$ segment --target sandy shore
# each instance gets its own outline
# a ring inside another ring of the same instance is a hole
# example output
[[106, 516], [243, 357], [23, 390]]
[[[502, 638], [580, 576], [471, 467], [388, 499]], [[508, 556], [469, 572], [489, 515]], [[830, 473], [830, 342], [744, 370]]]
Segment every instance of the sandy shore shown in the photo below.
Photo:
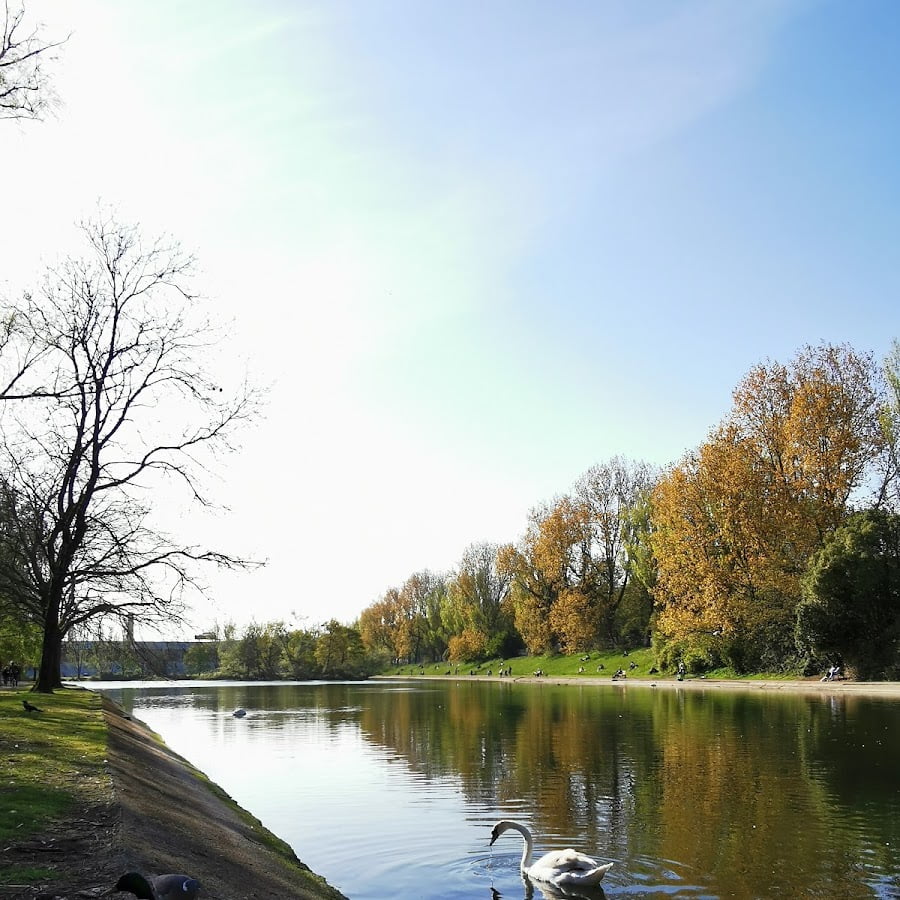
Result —
[[770, 680], [712, 679], [688, 677], [681, 681], [673, 677], [655, 679], [639, 678], [629, 678], [613, 681], [608, 677], [580, 676], [521, 676], [503, 677], [479, 675], [472, 676], [411, 675], [407, 676], [375, 676], [383, 680], [481, 681], [536, 684], [569, 685], [588, 687], [607, 687], [621, 690], [629, 688], [674, 690], [720, 690], [811, 693], [840, 695], [847, 694], [900, 698], [900, 682], [866, 682], [847, 680], [824, 682], [818, 679]]

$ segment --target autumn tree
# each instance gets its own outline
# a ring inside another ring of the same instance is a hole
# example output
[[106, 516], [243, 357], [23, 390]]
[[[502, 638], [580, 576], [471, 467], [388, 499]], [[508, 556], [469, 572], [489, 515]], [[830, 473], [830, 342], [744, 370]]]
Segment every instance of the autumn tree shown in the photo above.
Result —
[[[483, 541], [467, 547], [456, 571], [447, 586], [447, 595], [442, 614], [442, 619], [448, 634], [457, 636], [466, 631], [481, 635], [483, 650], [478, 657], [510, 655], [514, 635], [507, 603], [509, 592], [510, 576], [498, 566], [498, 546]], [[470, 635], [469, 643], [474, 642]]]
[[440, 659], [446, 647], [446, 638], [441, 627], [440, 607], [446, 594], [446, 586], [444, 578], [428, 570], [422, 570], [411, 575], [401, 588], [399, 597], [404, 617], [404, 624], [407, 634], [406, 641], [409, 647], [408, 658], [412, 661], [419, 662], [425, 659]]
[[192, 259], [165, 238], [144, 244], [137, 230], [102, 215], [82, 226], [89, 253], [49, 269], [39, 289], [9, 306], [2, 352], [2, 440], [0, 444], [3, 502], [13, 525], [0, 534], [0, 593], [42, 631], [43, 642], [38, 690], [49, 691], [60, 684], [60, 647], [69, 629], [98, 619], [133, 616], [140, 622], [171, 623], [181, 615], [185, 591], [204, 591], [197, 565], [242, 566], [247, 562], [215, 549], [177, 542], [153, 521], [152, 513], [164, 489], [173, 498], [210, 506], [203, 482], [205, 468], [218, 454], [233, 449], [233, 435], [255, 413], [256, 396], [245, 384], [226, 392], [204, 364], [217, 336], [200, 315], [191, 285]]
[[25, 24], [26, 12], [23, 6], [11, 6], [8, 0], [4, 3], [3, 20], [0, 26], [0, 118], [15, 119], [37, 119], [57, 101], [47, 69], [55, 60], [55, 51], [68, 39], [49, 41], [41, 33], [39, 27], [30, 27]]
[[386, 652], [394, 663], [407, 658], [411, 648], [409, 642], [410, 631], [406, 624], [404, 611], [405, 605], [398, 588], [393, 587], [388, 589], [380, 599], [369, 606], [360, 614], [359, 621], [360, 632], [364, 645], [369, 651], [375, 653]]
[[663, 478], [653, 493], [653, 530], [650, 538], [659, 577], [654, 591], [659, 610], [657, 625], [664, 639], [722, 654], [737, 668], [783, 665], [791, 656], [794, 615], [800, 598], [800, 580], [812, 554], [846, 517], [853, 499], [865, 488], [873, 463], [883, 453], [880, 417], [885, 400], [877, 368], [870, 354], [859, 354], [845, 346], [823, 345], [801, 349], [789, 366], [771, 362], [754, 368], [735, 389], [733, 411], [697, 451], [690, 453]]
[[526, 532], [518, 546], [509, 543], [499, 548], [497, 560], [498, 570], [510, 580], [510, 600], [513, 610], [514, 625], [522, 639], [528, 652], [535, 655], [545, 653], [552, 649], [554, 637], [550, 624], [550, 611], [558, 595], [558, 580], [553, 572], [544, 572], [538, 553], [538, 545], [541, 535], [541, 524], [550, 511], [548, 506], [537, 506], [530, 511]]
[[505, 547], [501, 555], [502, 564], [513, 574], [513, 599], [516, 625], [532, 652], [558, 648], [573, 653], [604, 644], [615, 644], [620, 638], [619, 615], [633, 579], [631, 549], [638, 547], [639, 520], [632, 514], [640, 498], [646, 495], [655, 474], [647, 465], [617, 457], [589, 469], [577, 482], [572, 492], [532, 511], [527, 532], [518, 547]]
[[578, 497], [566, 495], [560, 498], [550, 509], [540, 524], [538, 540], [535, 545], [535, 560], [554, 585], [555, 598], [549, 612], [548, 620], [555, 645], [565, 652], [579, 652], [597, 645], [599, 636], [600, 616], [597, 605], [599, 575], [597, 559], [593, 553], [593, 535], [588, 504]]

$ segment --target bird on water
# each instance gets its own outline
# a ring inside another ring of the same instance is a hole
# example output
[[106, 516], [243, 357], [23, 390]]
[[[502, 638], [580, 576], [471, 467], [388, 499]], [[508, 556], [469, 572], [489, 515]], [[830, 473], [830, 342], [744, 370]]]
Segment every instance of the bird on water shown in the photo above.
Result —
[[514, 830], [522, 834], [525, 844], [520, 864], [521, 872], [532, 879], [562, 888], [580, 886], [584, 887], [598, 885], [604, 876], [612, 867], [613, 863], [601, 864], [592, 858], [572, 849], [548, 852], [532, 864], [533, 838], [531, 832], [526, 826], [514, 821], [502, 820], [494, 825], [491, 835], [491, 846], [506, 830]]
[[115, 887], [115, 891], [123, 891], [132, 893], [140, 900], [194, 900], [198, 897], [201, 886], [198, 881], [186, 875], [180, 874], [165, 874], [148, 878], [138, 872], [129, 872], [120, 877]]

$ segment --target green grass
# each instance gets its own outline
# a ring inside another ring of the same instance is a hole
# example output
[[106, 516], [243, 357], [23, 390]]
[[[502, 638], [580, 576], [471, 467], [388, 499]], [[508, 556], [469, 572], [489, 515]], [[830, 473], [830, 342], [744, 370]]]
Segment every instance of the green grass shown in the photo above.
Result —
[[[52, 695], [36, 695], [23, 690], [0, 692], [0, 807], [4, 811], [0, 819], [0, 840], [20, 840], [45, 829], [80, 804], [98, 802], [108, 795], [110, 784], [104, 765], [106, 750], [106, 730], [101, 713], [100, 696], [81, 690], [61, 690]], [[42, 712], [26, 713], [22, 705], [23, 698], [41, 708]], [[15, 881], [8, 868], [0, 866], [0, 880]]]
[[[539, 669], [548, 677], [571, 677], [589, 679], [610, 678], [617, 669], [622, 668], [630, 678], [651, 678], [665, 676], [649, 672], [655, 665], [652, 649], [642, 648], [630, 651], [626, 656], [620, 651], [593, 651], [581, 654], [516, 657], [509, 660], [493, 660], [481, 663], [459, 663], [458, 675], [467, 675], [470, 671], [477, 675], [486, 676], [489, 670], [496, 676], [500, 667], [504, 665], [512, 668], [512, 677], [530, 676]], [[452, 663], [428, 663], [423, 666], [409, 665], [391, 667], [382, 673], [386, 675], [410, 675], [421, 674], [423, 668], [426, 675], [445, 675], [448, 670], [456, 675], [457, 665]], [[629, 668], [632, 663], [636, 664], [636, 669]], [[584, 673], [579, 673], [580, 668], [584, 669]]]
[[[421, 675], [423, 669], [426, 676], [444, 676], [448, 672], [462, 676], [473, 672], [475, 676], [486, 676], [489, 670], [496, 676], [501, 665], [512, 666], [512, 677], [530, 676], [540, 668], [547, 677], [572, 677], [590, 680], [609, 679], [617, 669], [622, 668], [630, 679], [675, 678], [674, 671], [650, 672], [656, 666], [653, 652], [649, 647], [629, 651], [627, 656], [619, 651], [593, 651], [579, 654], [518, 657], [508, 660], [493, 660], [481, 663], [433, 663], [390, 667], [380, 674], [398, 676]], [[723, 667], [706, 671], [702, 675], [687, 674], [686, 679], [733, 680], [756, 681], [804, 678], [800, 672], [772, 672], [741, 674], [730, 668]], [[633, 662], [637, 667], [633, 669], [629, 668]], [[579, 668], [584, 668], [584, 673], [579, 673]]]
[[29, 884], [50, 878], [56, 874], [54, 870], [40, 867], [0, 866], [0, 885], [8, 885]]

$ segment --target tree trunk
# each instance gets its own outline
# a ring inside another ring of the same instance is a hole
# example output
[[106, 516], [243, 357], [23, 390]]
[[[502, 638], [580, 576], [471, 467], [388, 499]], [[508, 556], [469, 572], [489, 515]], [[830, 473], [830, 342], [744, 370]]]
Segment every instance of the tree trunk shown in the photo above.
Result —
[[45, 618], [41, 660], [38, 677], [34, 687], [35, 691], [43, 693], [52, 693], [54, 689], [62, 686], [60, 670], [61, 664], [61, 649], [62, 635], [59, 625], [59, 605], [51, 601]]

